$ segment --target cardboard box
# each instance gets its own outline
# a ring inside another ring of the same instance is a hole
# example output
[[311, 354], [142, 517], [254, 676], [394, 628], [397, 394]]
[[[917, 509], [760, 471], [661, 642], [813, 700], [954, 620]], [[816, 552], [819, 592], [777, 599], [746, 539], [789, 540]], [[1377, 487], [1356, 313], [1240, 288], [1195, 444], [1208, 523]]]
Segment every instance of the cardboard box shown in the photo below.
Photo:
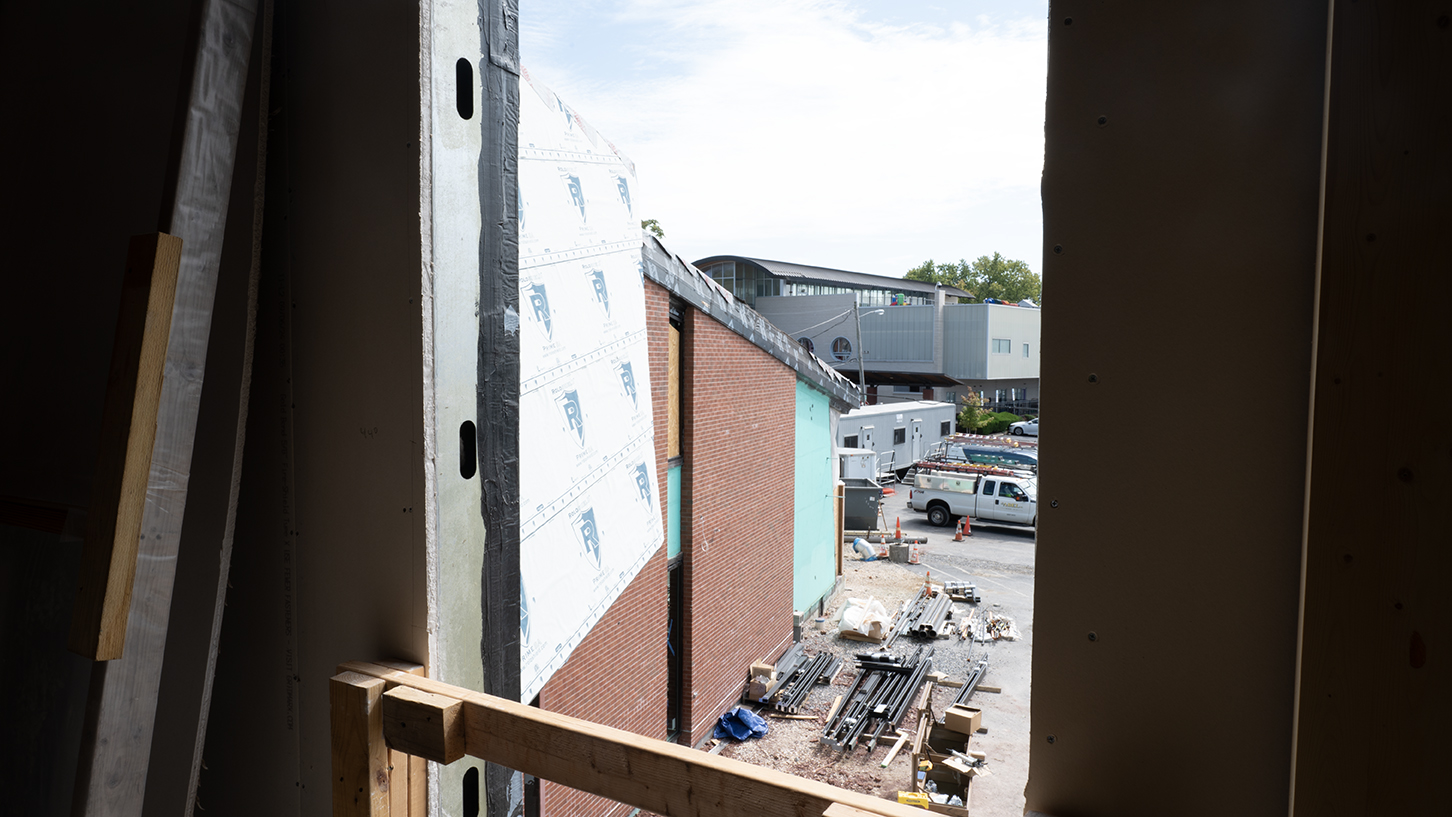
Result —
[[947, 708], [944, 712], [944, 724], [953, 731], [970, 735], [977, 732], [981, 725], [981, 709], [959, 705], [954, 705]]

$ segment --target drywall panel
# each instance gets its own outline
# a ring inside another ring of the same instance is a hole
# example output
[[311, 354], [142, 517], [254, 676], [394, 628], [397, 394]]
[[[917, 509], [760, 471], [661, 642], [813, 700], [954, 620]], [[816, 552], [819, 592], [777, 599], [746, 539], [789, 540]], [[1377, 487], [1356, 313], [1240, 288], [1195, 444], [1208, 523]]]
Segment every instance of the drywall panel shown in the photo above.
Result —
[[639, 220], [633, 211], [637, 193], [634, 166], [549, 89], [525, 71], [521, 87], [519, 152], [520, 300], [526, 305], [520, 343], [521, 660], [521, 699], [533, 698], [664, 541], [656, 471]]
[[338, 663], [367, 655], [424, 662], [428, 655], [424, 518], [431, 510], [425, 491], [423, 252], [421, 213], [429, 208], [421, 193], [421, 26], [418, 6], [381, 3], [317, 4], [278, 2], [274, 19], [274, 63], [256, 354], [231, 577], [199, 793], [199, 813], [325, 814], [331, 811], [328, 682]]
[[[1056, 815], [1282, 815], [1287, 810], [1294, 667], [1326, 39], [1326, 3], [1316, 0], [1272, 4], [1240, 1], [1126, 5], [1057, 0], [1051, 3], [1044, 179], [1045, 277], [1055, 293], [1043, 311], [1043, 397], [1055, 418], [1043, 441], [1034, 629], [1032, 735], [1028, 808]], [[1154, 410], [1124, 415], [1149, 397]], [[1238, 463], [1255, 463], [1243, 479], [1234, 469]], [[1130, 441], [1120, 432], [1131, 419], [1136, 435]]]
[[[93, 667], [73, 805], [74, 813], [92, 815], [138, 815], [142, 812], [167, 639], [175, 577], [187, 502], [232, 177], [259, 3], [206, 0], [196, 10], [189, 89], [178, 105], [179, 117], [163, 197], [160, 229], [182, 240], [180, 265], [166, 356], [123, 654]], [[234, 451], [237, 429], [233, 423], [230, 428]], [[228, 487], [210, 486], [220, 493], [230, 492]]]
[[234, 527], [243, 456], [250, 383], [262, 223], [270, 57], [270, 2], [259, 9], [243, 104], [207, 354], [207, 377], [201, 394], [187, 508], [183, 523], [158, 699], [164, 703], [158, 708], [147, 776], [143, 815], [193, 814], [229, 576]]
[[[1452, 757], [1446, 737], [1452, 730], [1452, 668], [1447, 661], [1452, 612], [1445, 583], [1452, 570], [1452, 519], [1446, 511], [1452, 484], [1452, 391], [1447, 386], [1452, 329], [1444, 314], [1452, 293], [1443, 244], [1452, 218], [1452, 117], [1446, 101], [1452, 82], [1452, 32], [1445, 6], [1337, 2], [1331, 50], [1308, 497], [1294, 776], [1293, 815], [1393, 815], [1446, 813], [1444, 775]], [[1349, 725], [1354, 745], [1367, 747], [1350, 775], [1344, 764]], [[1367, 425], [1384, 426], [1383, 445], [1366, 445]]]
[[793, 508], [794, 571], [793, 606], [795, 611], [810, 612], [819, 600], [831, 590], [835, 582], [835, 525], [833, 495], [833, 441], [829, 418], [830, 408], [827, 396], [799, 380], [796, 385], [794, 497]]

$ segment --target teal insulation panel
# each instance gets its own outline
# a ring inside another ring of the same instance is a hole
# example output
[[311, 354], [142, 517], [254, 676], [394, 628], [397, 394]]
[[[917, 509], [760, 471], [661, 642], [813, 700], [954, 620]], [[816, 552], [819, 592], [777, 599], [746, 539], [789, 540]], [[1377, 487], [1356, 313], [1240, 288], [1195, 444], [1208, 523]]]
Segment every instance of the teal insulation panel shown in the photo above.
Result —
[[682, 469], [680, 465], [668, 469], [667, 480], [667, 557], [672, 559], [681, 553], [681, 483]]
[[794, 511], [794, 609], [805, 612], [833, 587], [835, 580], [835, 525], [831, 487], [833, 480], [831, 463], [832, 451], [828, 396], [798, 380], [796, 392]]

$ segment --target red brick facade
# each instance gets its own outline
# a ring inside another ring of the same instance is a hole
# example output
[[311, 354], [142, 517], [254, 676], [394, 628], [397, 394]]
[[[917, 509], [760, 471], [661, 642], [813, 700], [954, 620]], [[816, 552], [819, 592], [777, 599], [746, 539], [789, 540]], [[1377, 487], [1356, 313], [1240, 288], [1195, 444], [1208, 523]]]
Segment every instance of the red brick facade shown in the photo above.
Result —
[[[794, 470], [795, 373], [760, 348], [695, 309], [687, 308], [681, 343], [683, 410], [682, 551], [685, 581], [685, 639], [681, 744], [693, 745], [708, 736], [718, 715], [737, 701], [750, 663], [775, 657], [790, 643], [792, 626], [793, 512], [789, 482]], [[655, 738], [666, 738], [668, 583], [666, 549], [662, 547], [543, 689], [541, 707]], [[659, 497], [664, 529], [667, 509], [668, 372], [669, 292], [647, 279], [645, 293]], [[542, 817], [627, 815], [631, 808], [547, 782], [541, 785]]]
[[685, 394], [682, 536], [686, 571], [685, 719], [682, 741], [693, 745], [709, 734], [718, 715], [738, 699], [751, 662], [776, 657], [791, 641], [793, 588], [793, 510], [791, 484], [795, 469], [795, 373], [749, 341], [694, 308], [687, 313], [682, 376]]

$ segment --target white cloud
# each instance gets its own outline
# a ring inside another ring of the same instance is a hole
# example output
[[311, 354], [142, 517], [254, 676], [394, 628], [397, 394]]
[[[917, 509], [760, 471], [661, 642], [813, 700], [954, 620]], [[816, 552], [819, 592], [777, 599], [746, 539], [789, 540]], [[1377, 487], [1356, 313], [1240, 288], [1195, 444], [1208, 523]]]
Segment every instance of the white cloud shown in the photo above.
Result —
[[852, 3], [797, 0], [634, 0], [604, 14], [611, 30], [640, 32], [621, 48], [635, 60], [623, 70], [597, 70], [561, 36], [541, 30], [533, 52], [525, 48], [525, 64], [638, 164], [644, 213], [663, 223], [671, 247], [687, 258], [730, 252], [895, 275], [929, 257], [946, 260], [998, 251], [1040, 265], [1038, 188], [1042, 162], [1047, 27], [1043, 15], [1012, 21], [978, 19], [939, 24], [892, 25], [876, 22]]

